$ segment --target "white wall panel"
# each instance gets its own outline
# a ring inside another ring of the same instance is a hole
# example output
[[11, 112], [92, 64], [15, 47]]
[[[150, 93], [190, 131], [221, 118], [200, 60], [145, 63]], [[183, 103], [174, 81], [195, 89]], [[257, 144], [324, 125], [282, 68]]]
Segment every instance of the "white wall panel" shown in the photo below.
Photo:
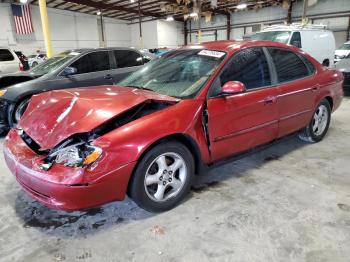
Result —
[[162, 47], [175, 48], [184, 44], [182, 29], [183, 27], [183, 23], [175, 22], [167, 22], [162, 20], [158, 20], [157, 23], [158, 43], [158, 47]]

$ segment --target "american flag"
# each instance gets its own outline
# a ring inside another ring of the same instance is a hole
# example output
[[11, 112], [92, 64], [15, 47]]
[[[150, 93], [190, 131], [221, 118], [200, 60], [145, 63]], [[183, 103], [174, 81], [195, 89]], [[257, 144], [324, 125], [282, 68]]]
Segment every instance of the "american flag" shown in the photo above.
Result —
[[15, 30], [17, 34], [30, 34], [34, 32], [31, 19], [29, 4], [20, 5], [16, 4], [11, 4], [12, 11], [14, 19], [15, 26]]

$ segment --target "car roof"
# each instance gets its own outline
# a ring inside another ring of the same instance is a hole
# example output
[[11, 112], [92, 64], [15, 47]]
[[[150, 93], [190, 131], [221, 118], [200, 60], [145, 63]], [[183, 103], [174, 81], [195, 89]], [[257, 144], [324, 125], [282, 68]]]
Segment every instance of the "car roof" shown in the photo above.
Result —
[[85, 48], [71, 49], [63, 51], [65, 52], [70, 52], [85, 53], [93, 51], [101, 51], [118, 50], [133, 50], [138, 52], [138, 50], [133, 48], [123, 47], [106, 47], [104, 48]]
[[295, 47], [277, 42], [261, 40], [223, 40], [219, 41], [205, 42], [204, 43], [185, 46], [183, 47], [187, 49], [192, 49], [196, 48], [201, 49], [207, 49], [227, 52], [229, 53], [234, 52], [240, 49], [244, 48], [253, 47], [264, 46], [279, 47], [284, 48], [295, 51], [299, 49]]

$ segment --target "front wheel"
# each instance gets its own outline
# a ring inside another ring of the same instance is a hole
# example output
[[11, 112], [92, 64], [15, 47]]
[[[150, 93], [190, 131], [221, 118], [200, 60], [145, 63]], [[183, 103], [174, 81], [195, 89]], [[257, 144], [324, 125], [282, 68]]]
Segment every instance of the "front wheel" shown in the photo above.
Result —
[[147, 211], [156, 212], [160, 212], [168, 210], [176, 206], [186, 195], [189, 191], [194, 173], [194, 162], [193, 157], [187, 147], [180, 143], [174, 142], [165, 142], [159, 144], [146, 153], [139, 163], [133, 175], [129, 189], [129, 195], [135, 202], [139, 206]]
[[308, 125], [300, 132], [299, 137], [302, 140], [308, 142], [318, 142], [322, 140], [326, 134], [328, 130], [330, 122], [331, 116], [331, 110], [329, 102], [325, 99], [323, 99], [319, 105], [317, 107], [314, 113], [313, 117]]
[[22, 100], [16, 107], [14, 113], [13, 119], [13, 123], [14, 125], [18, 124], [19, 121], [26, 109], [29, 103], [30, 99], [31, 98], [29, 98]]

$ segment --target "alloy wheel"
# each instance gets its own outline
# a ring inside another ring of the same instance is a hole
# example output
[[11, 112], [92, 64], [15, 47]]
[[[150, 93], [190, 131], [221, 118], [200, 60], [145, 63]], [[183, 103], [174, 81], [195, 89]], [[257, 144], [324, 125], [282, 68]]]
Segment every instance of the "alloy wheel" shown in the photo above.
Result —
[[151, 163], [147, 169], [144, 181], [145, 190], [149, 198], [156, 202], [162, 202], [177, 196], [183, 187], [187, 178], [188, 169], [184, 160], [180, 155], [173, 152], [169, 152], [163, 154], [159, 156]]
[[327, 126], [329, 114], [328, 115], [328, 111], [325, 105], [321, 104], [317, 109], [314, 115], [312, 126], [312, 129], [315, 135], [319, 136], [320, 135], [324, 132]]

